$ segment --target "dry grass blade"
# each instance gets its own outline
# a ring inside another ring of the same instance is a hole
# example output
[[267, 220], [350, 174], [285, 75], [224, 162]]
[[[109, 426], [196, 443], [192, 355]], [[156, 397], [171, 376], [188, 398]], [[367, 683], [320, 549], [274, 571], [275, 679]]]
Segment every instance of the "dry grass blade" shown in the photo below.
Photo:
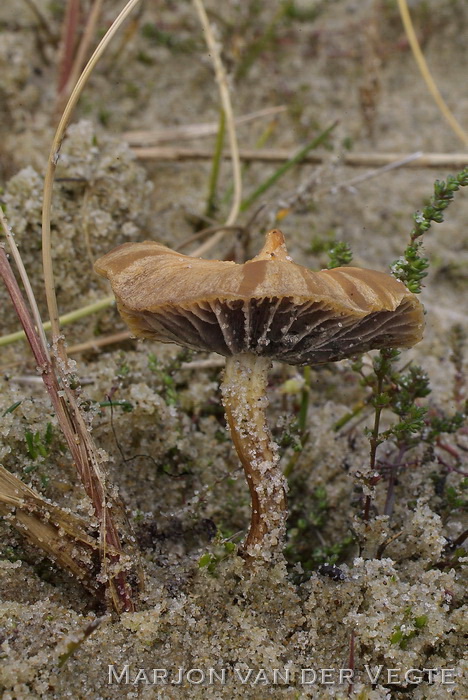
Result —
[[419, 69], [428, 89], [442, 114], [453, 131], [466, 147], [468, 144], [468, 135], [464, 130], [450, 110], [444, 100], [432, 76], [420, 47], [413, 25], [406, 0], [398, 0], [398, 4], [400, 13], [404, 27], [410, 46]]
[[74, 109], [89, 78], [95, 66], [112, 39], [131, 12], [141, 0], [130, 0], [125, 6], [104, 36], [88, 62], [74, 88], [65, 108], [56, 131], [50, 151], [44, 182], [44, 189], [42, 223], [42, 249], [45, 290], [54, 343], [56, 343], [59, 356], [66, 362], [66, 354], [63, 344], [63, 340], [60, 336], [60, 326], [58, 308], [55, 290], [52, 257], [51, 232], [51, 216], [52, 190], [56, 167], [65, 133], [72, 116]]
[[68, 64], [68, 73], [63, 76], [62, 80], [62, 84], [59, 90], [58, 97], [57, 112], [61, 113], [66, 100], [77, 81], [84, 65], [87, 53], [93, 36], [95, 32], [97, 22], [102, 9], [103, 0], [95, 0], [89, 13], [85, 28], [75, 56], [73, 62]]
[[[113, 296], [107, 296], [109, 297], [104, 297], [98, 301], [71, 312], [62, 315], [59, 320], [62, 325], [70, 324], [82, 318], [111, 306], [116, 302]], [[26, 338], [24, 331], [19, 331], [0, 337], [0, 346], [7, 345]], [[44, 330], [51, 330], [51, 325], [50, 320], [41, 324]]]
[[[193, 0], [194, 4], [205, 34], [206, 41], [214, 66], [216, 78], [218, 84], [222, 106], [225, 116], [232, 163], [234, 186], [233, 200], [230, 212], [225, 222], [226, 227], [235, 223], [239, 213], [242, 199], [242, 178], [235, 124], [228, 86], [227, 77], [221, 58], [219, 45], [215, 38], [202, 0]], [[220, 241], [226, 230], [220, 230], [191, 254], [197, 257], [204, 254]]]
[[[170, 128], [164, 129], [141, 131], [130, 131], [122, 134], [122, 136], [131, 147], [151, 146], [172, 141], [187, 140], [212, 136], [216, 135], [219, 125], [215, 122], [205, 123], [181, 125]], [[239, 117], [234, 120], [236, 126], [240, 126], [255, 120], [276, 115], [286, 111], [286, 106], [277, 106], [256, 111]]]
[[82, 343], [71, 346], [67, 349], [69, 354], [76, 354], [88, 351], [95, 351], [102, 347], [113, 344], [117, 344], [129, 339], [131, 338], [129, 331], [123, 331], [121, 332], [102, 337], [96, 337]]
[[109, 497], [109, 488], [102, 470], [95, 446], [78, 405], [74, 392], [70, 387], [69, 376], [66, 376], [66, 366], [58, 364], [61, 374], [61, 387], [42, 342], [34, 329], [33, 323], [4, 249], [0, 245], [0, 272], [17, 314], [24, 329], [38, 368], [50, 397], [60, 425], [84, 488], [93, 505], [100, 527], [100, 551], [104, 577], [115, 609], [119, 611], [129, 611], [134, 609], [134, 598], [136, 593], [128, 581], [128, 570], [133, 569], [133, 580], [139, 581], [137, 557], [134, 551], [132, 560], [123, 562], [124, 556], [121, 543], [121, 533], [125, 537], [128, 527], [123, 507], [118, 499]]
[[[152, 147], [135, 147], [131, 149], [138, 160], [181, 161], [212, 160], [213, 154], [211, 149], [156, 146]], [[342, 165], [350, 167], [383, 167], [408, 158], [412, 154], [396, 153], [350, 153], [344, 155], [341, 160]], [[423, 153], [416, 162], [411, 161], [404, 164], [404, 167], [415, 168], [454, 168], [461, 169], [465, 167], [468, 159], [466, 153]], [[240, 161], [266, 163], [280, 163], [290, 159], [293, 154], [287, 149], [275, 148], [277, 149], [240, 149], [239, 154]], [[301, 160], [301, 164], [322, 164], [330, 159], [330, 155], [321, 153], [310, 153]], [[231, 158], [231, 153], [224, 152], [222, 156], [225, 160]]]
[[58, 82], [57, 92], [61, 93], [66, 83], [72, 67], [73, 58], [80, 18], [80, 0], [68, 0], [62, 27], [59, 67]]
[[36, 329], [41, 339], [42, 344], [48, 357], [49, 357], [46, 338], [42, 321], [35, 297], [24, 264], [12, 233], [7, 222], [3, 211], [0, 206], [0, 222], [3, 229], [22, 281], [36, 325]]
[[59, 566], [78, 578], [86, 587], [96, 593], [101, 588], [96, 579], [99, 569], [99, 543], [87, 533], [86, 523], [70, 513], [49, 502], [0, 465], [0, 515], [6, 518], [11, 525], [33, 545], [40, 549]]
[[[66, 105], [55, 134], [52, 144], [45, 176], [42, 221], [42, 247], [45, 290], [52, 332], [53, 348], [52, 357], [56, 367], [51, 366], [36, 335], [23, 301], [5, 257], [3, 262], [4, 279], [39, 366], [80, 477], [86, 491], [93, 504], [95, 514], [99, 521], [101, 536], [101, 558], [104, 577], [116, 611], [129, 611], [134, 609], [135, 592], [129, 582], [129, 570], [133, 569], [132, 580], [139, 581], [135, 557], [124, 562], [120, 536], [125, 534], [128, 528], [123, 507], [118, 499], [111, 499], [97, 451], [77, 402], [74, 390], [70, 388], [68, 359], [60, 331], [60, 325], [53, 270], [51, 236], [51, 211], [53, 182], [62, 142], [77, 102], [96, 64], [116, 33], [140, 0], [129, 0], [97, 47], [79, 78]], [[62, 385], [60, 393], [55, 369], [60, 377]]]
[[[338, 183], [330, 188], [330, 190], [334, 195], [341, 189], [348, 189], [352, 188], [356, 185], [373, 178], [378, 177], [392, 170], [403, 167], [420, 159], [423, 154], [419, 151], [418, 151], [390, 164], [385, 165], [366, 173], [361, 174], [353, 178], [347, 180], [341, 183]], [[320, 194], [322, 191], [318, 190]]]

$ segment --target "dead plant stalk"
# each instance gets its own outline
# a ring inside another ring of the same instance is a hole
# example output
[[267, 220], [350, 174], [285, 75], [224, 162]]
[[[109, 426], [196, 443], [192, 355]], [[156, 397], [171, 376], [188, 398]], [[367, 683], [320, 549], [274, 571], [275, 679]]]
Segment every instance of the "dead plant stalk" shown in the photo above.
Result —
[[[210, 161], [213, 156], [212, 150], [199, 148], [185, 148], [169, 146], [156, 146], [140, 147], [132, 146], [132, 150], [138, 160], [155, 160], [171, 162], [176, 161]], [[395, 153], [354, 153], [343, 155], [341, 162], [345, 167], [383, 167], [410, 158], [413, 154]], [[462, 168], [466, 166], [467, 158], [466, 153], [422, 153], [417, 160], [407, 162], [401, 167], [420, 168]], [[281, 163], [291, 158], [291, 150], [276, 148], [274, 149], [240, 149], [239, 154], [240, 161], [266, 163]], [[330, 154], [314, 153], [309, 153], [301, 160], [301, 164], [321, 164], [330, 161]], [[223, 159], [230, 159], [231, 155], [228, 151], [222, 154]]]
[[129, 611], [134, 609], [131, 586], [127, 583], [127, 573], [119, 568], [123, 553], [118, 530], [113, 514], [119, 511], [120, 504], [109, 497], [104, 477], [97, 456], [97, 452], [80, 410], [74, 393], [70, 388], [67, 378], [62, 374], [60, 385], [51, 362], [36, 330], [22, 294], [9, 263], [4, 247], [0, 245], [0, 272], [32, 351], [38, 368], [50, 397], [58, 420], [85, 490], [91, 501], [101, 529], [101, 556], [104, 573], [114, 606], [119, 611]]

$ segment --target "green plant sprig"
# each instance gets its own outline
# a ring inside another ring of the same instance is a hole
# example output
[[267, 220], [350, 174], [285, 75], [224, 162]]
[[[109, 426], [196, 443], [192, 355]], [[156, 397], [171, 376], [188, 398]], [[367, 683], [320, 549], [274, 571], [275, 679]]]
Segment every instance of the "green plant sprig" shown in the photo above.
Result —
[[338, 121], [335, 121], [304, 146], [292, 157], [280, 166], [275, 172], [256, 188], [253, 193], [243, 200], [240, 207], [241, 212], [248, 210], [256, 200], [281, 178], [284, 174], [294, 166], [302, 161], [309, 152], [325, 142], [338, 123]]
[[417, 211], [413, 217], [415, 224], [411, 232], [409, 243], [402, 256], [391, 264], [391, 273], [398, 279], [403, 282], [410, 291], [417, 294], [421, 292], [423, 279], [427, 276], [427, 270], [429, 266], [428, 258], [421, 255], [422, 243], [421, 239], [433, 223], [442, 223], [444, 219], [444, 212], [453, 200], [455, 192], [464, 186], [468, 186], [468, 166], [455, 176], [448, 176], [446, 181], [436, 180], [434, 184], [434, 193], [428, 205], [424, 207], [422, 211]]
[[339, 267], [348, 265], [352, 262], [353, 256], [351, 248], [347, 242], [341, 241], [335, 241], [328, 250], [329, 261], [327, 265], [327, 269], [333, 269]]

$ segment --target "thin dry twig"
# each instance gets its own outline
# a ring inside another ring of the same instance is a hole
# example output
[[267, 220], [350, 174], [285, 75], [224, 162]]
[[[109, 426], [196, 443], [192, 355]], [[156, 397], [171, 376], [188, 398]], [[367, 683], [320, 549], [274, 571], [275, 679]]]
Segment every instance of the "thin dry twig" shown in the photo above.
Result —
[[[214, 66], [217, 83], [219, 88], [222, 106], [225, 116], [232, 163], [234, 184], [233, 199], [230, 212], [225, 222], [226, 227], [235, 223], [239, 213], [242, 199], [242, 178], [235, 124], [228, 86], [227, 76], [221, 59], [218, 42], [216, 41], [202, 0], [193, 0], [197, 12], [204, 31], [206, 41]], [[195, 256], [201, 256], [219, 242], [224, 235], [225, 230], [220, 230], [191, 254]]]
[[62, 27], [60, 47], [59, 70], [57, 92], [61, 93], [67, 81], [72, 65], [80, 17], [80, 0], [68, 0]]
[[[124, 132], [121, 137], [132, 147], [146, 147], [173, 141], [187, 140], [212, 136], [216, 135], [219, 125], [216, 121], [208, 123], [204, 123], [181, 125], [169, 128], [153, 130]], [[276, 106], [260, 110], [235, 118], [234, 122], [237, 127], [255, 120], [276, 115], [286, 111], [287, 106]]]
[[81, 40], [72, 63], [68, 67], [68, 74], [63, 77], [64, 81], [59, 91], [57, 108], [57, 112], [61, 112], [64, 104], [80, 75], [84, 65], [91, 41], [95, 32], [96, 27], [102, 8], [103, 0], [95, 0], [89, 14]]
[[[132, 148], [133, 153], [139, 160], [182, 161], [211, 160], [213, 155], [210, 149], [154, 146], [145, 148]], [[413, 154], [391, 153], [347, 153], [342, 156], [341, 161], [342, 165], [349, 167], [383, 167], [409, 158]], [[416, 162], [409, 161], [402, 167], [417, 168], [455, 168], [460, 169], [466, 166], [468, 159], [467, 153], [422, 153]], [[277, 148], [275, 149], [240, 149], [239, 154], [240, 160], [247, 162], [280, 163], [291, 158], [291, 150]], [[313, 152], [307, 155], [302, 159], [300, 164], [321, 164], [330, 160], [330, 154]], [[224, 152], [222, 158], [227, 159], [231, 158], [230, 153]]]
[[245, 227], [241, 226], [213, 225], [215, 226], [210, 226], [199, 231], [183, 241], [182, 243], [175, 247], [175, 250], [179, 252], [186, 247], [199, 240], [213, 233], [220, 231], [231, 231], [242, 232]]
[[34, 294], [22, 259], [16, 244], [14, 237], [1, 207], [0, 208], [0, 221], [18, 270], [25, 290], [26, 294], [36, 325], [36, 329], [39, 335], [48, 358], [50, 358], [47, 346], [47, 341], [42, 320], [40, 314]]
[[129, 331], [123, 331], [121, 332], [97, 338], [93, 338], [82, 343], [71, 346], [67, 349], [69, 355], [81, 353], [87, 351], [97, 350], [102, 347], [113, 344], [120, 343], [131, 338], [131, 335]]
[[42, 222], [42, 248], [45, 289], [52, 332], [53, 343], [56, 344], [59, 356], [66, 362], [66, 354], [60, 332], [60, 326], [58, 308], [55, 289], [52, 259], [51, 232], [51, 224], [50, 220], [51, 212], [53, 182], [62, 143], [69, 123], [78, 100], [95, 66], [112, 39], [128, 16], [141, 0], [129, 0], [107, 32], [92, 55], [75, 86], [65, 108], [56, 131], [50, 151], [44, 182], [44, 188]]
[[468, 135], [464, 130], [448, 107], [441, 94], [434, 80], [426, 62], [418, 41], [411, 18], [406, 0], [398, 0], [398, 5], [401, 17], [408, 40], [415, 59], [419, 69], [429, 91], [441, 112], [453, 131], [466, 147], [468, 145]]
[[403, 167], [421, 158], [422, 152], [419, 151], [404, 157], [401, 159], [372, 170], [366, 173], [361, 174], [355, 177], [333, 186], [330, 190], [332, 194], [337, 193], [339, 189], [350, 188], [367, 180], [375, 177], [379, 177], [383, 174], [392, 170]]
[[8, 520], [13, 527], [34, 546], [39, 548], [59, 566], [78, 578], [86, 587], [95, 593], [102, 587], [97, 580], [99, 569], [99, 542], [88, 534], [86, 521], [45, 500], [42, 496], [26, 485], [18, 478], [0, 465], [0, 515]]
[[128, 526], [122, 506], [119, 500], [110, 496], [95, 445], [89, 432], [66, 372], [66, 365], [58, 363], [61, 381], [60, 385], [43, 343], [36, 331], [22, 294], [12, 270], [3, 246], [0, 246], [0, 273], [19, 319], [24, 329], [38, 368], [50, 397], [58, 420], [85, 490], [93, 505], [95, 513], [100, 525], [100, 549], [102, 568], [114, 607], [118, 611], [130, 611], [134, 609], [134, 592], [128, 581], [128, 573], [126, 569], [138, 569], [137, 561], [124, 562], [120, 533], [125, 534]]

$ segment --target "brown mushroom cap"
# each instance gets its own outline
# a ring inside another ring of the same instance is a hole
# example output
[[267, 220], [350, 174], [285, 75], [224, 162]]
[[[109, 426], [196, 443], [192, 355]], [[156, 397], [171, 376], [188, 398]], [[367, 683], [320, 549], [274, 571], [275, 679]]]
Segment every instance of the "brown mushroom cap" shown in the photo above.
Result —
[[197, 259], [183, 255], [155, 242], [125, 243], [96, 261], [95, 270], [110, 280], [120, 313], [134, 335], [177, 344], [201, 351], [214, 351], [227, 356], [245, 352], [266, 356], [292, 364], [312, 364], [337, 360], [372, 349], [386, 347], [409, 347], [421, 340], [423, 327], [423, 309], [417, 297], [391, 275], [376, 271], [349, 267], [314, 272], [293, 262], [287, 253], [282, 232], [275, 230], [267, 234], [265, 245], [259, 255], [243, 264], [226, 261]]

